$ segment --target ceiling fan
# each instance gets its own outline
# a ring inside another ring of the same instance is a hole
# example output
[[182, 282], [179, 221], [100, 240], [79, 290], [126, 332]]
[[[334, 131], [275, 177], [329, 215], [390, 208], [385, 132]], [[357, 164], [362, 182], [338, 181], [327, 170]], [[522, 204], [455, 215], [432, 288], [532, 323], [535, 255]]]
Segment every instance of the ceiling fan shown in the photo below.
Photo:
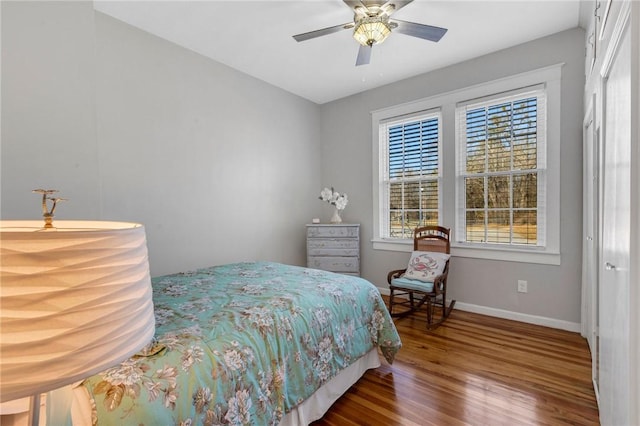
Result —
[[346, 29], [354, 29], [353, 36], [360, 45], [355, 66], [369, 64], [373, 45], [381, 43], [388, 37], [393, 30], [399, 33], [431, 41], [438, 42], [446, 33], [448, 29], [433, 26], [398, 20], [390, 20], [390, 16], [395, 12], [413, 1], [390, 0], [385, 2], [378, 0], [343, 0], [354, 12], [353, 22], [338, 25], [292, 36], [295, 40], [299, 42], [326, 35]]

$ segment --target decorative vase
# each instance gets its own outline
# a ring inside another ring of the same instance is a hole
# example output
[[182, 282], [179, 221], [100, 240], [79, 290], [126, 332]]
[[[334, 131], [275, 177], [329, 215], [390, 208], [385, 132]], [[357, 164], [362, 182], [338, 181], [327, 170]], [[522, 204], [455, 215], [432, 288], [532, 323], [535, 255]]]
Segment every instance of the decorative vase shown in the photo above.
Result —
[[331, 223], [341, 223], [342, 221], [340, 214], [340, 210], [336, 207], [334, 210], [333, 215], [330, 220]]

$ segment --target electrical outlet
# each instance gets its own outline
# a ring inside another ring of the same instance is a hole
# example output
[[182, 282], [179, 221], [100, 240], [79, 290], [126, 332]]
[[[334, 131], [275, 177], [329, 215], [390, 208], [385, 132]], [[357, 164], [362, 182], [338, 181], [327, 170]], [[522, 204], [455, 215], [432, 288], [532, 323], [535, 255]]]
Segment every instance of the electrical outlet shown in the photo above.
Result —
[[527, 293], [527, 284], [528, 284], [526, 280], [518, 280], [517, 285], [517, 291], [521, 293]]

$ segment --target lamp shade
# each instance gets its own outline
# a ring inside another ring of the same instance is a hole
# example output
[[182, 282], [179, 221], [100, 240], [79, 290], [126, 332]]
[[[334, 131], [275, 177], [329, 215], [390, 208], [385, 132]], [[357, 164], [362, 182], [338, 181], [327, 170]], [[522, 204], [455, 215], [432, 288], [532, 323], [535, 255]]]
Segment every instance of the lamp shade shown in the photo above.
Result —
[[353, 36], [357, 42], [364, 46], [370, 46], [382, 43], [389, 35], [391, 31], [387, 16], [382, 16], [366, 17], [357, 22], [355, 27]]
[[133, 355], [153, 338], [155, 325], [145, 232], [141, 224], [114, 222], [58, 221], [53, 229], [43, 230], [41, 221], [0, 221], [0, 402], [38, 394], [78, 381], [112, 366]]

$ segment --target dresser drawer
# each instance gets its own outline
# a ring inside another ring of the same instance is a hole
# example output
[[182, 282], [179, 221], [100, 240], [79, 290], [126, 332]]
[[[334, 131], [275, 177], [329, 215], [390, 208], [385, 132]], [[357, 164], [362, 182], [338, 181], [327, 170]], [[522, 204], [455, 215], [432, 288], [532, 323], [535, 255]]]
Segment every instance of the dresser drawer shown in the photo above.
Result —
[[346, 249], [322, 248], [318, 248], [314, 249], [308, 248], [307, 251], [308, 256], [332, 256], [345, 257], [343, 256], [352, 257], [356, 257], [360, 254], [358, 248]]
[[359, 273], [359, 258], [357, 257], [322, 256], [317, 257], [313, 256], [308, 256], [307, 260], [308, 266], [312, 268], [336, 272], [344, 272]]
[[352, 238], [338, 238], [334, 239], [320, 238], [315, 238], [307, 240], [307, 254], [311, 256], [359, 256], [359, 240]]
[[359, 236], [359, 226], [307, 226], [307, 236], [315, 238], [316, 237], [334, 237], [343, 238], [347, 237], [358, 238]]

